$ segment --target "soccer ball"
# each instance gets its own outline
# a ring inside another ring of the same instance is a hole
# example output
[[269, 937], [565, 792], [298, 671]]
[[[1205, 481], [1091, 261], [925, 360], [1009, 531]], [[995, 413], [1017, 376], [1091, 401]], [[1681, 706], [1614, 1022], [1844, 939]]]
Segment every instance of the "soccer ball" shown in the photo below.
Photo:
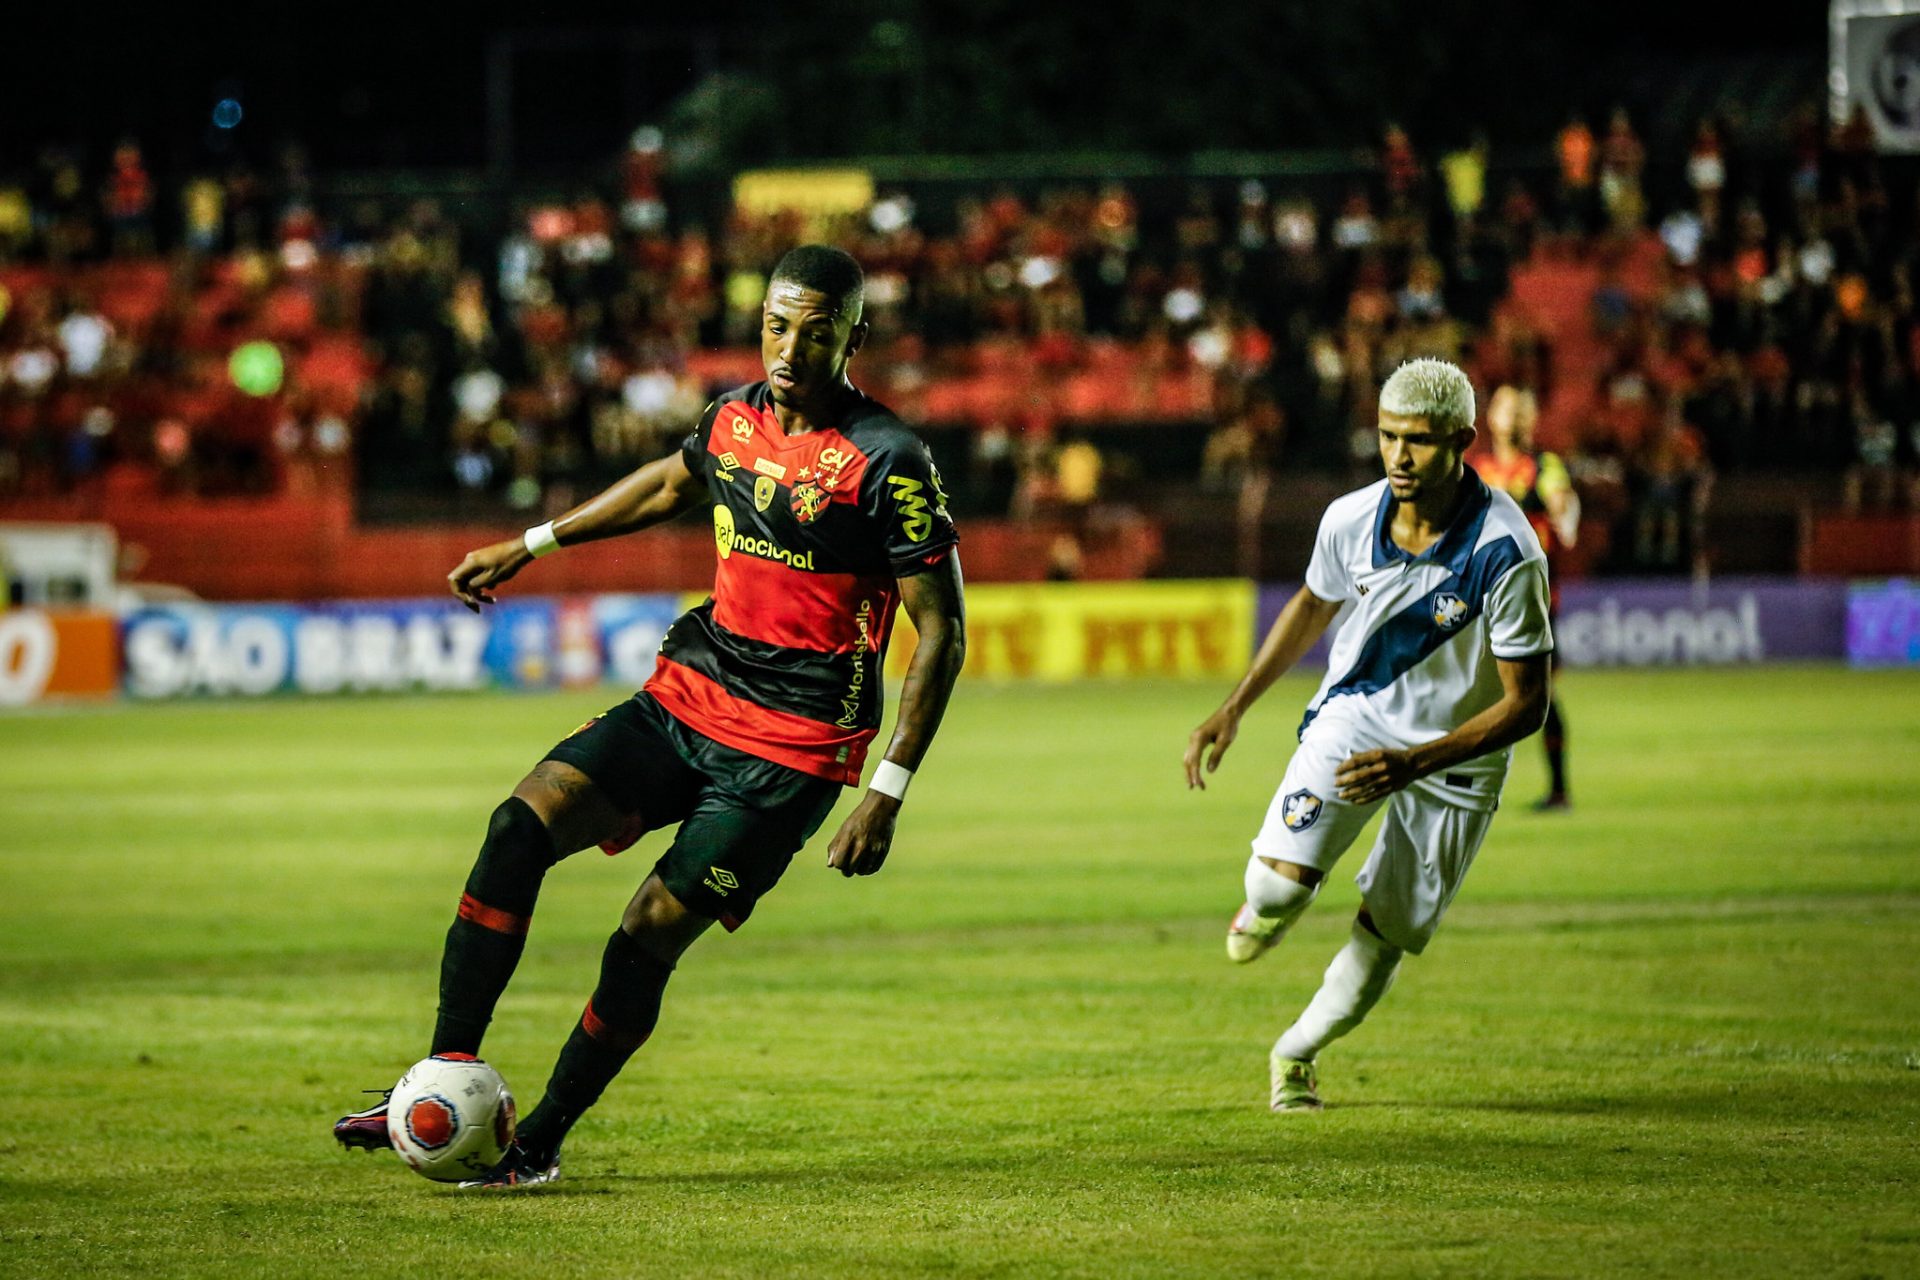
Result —
[[514, 1138], [516, 1123], [515, 1101], [498, 1071], [473, 1055], [451, 1053], [432, 1056], [413, 1065], [399, 1081], [389, 1097], [387, 1123], [393, 1149], [411, 1168], [432, 1181], [450, 1182], [481, 1177], [497, 1164]]

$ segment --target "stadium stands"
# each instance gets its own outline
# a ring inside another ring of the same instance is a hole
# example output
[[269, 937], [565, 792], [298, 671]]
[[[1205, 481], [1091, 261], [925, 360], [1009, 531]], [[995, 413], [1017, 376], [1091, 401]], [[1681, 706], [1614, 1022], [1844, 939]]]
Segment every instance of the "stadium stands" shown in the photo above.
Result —
[[[1556, 172], [1492, 170], [1484, 145], [1429, 159], [1399, 130], [1339, 187], [1293, 190], [1257, 180], [1195, 182], [1173, 196], [1120, 184], [878, 193], [860, 208], [825, 220], [682, 200], [654, 169], [629, 164], [606, 192], [528, 203], [503, 234], [484, 235], [426, 201], [384, 215], [362, 202], [321, 215], [308, 177], [185, 184], [177, 236], [123, 155], [100, 180], [98, 201], [52, 201], [29, 183], [0, 192], [0, 501], [11, 505], [250, 495], [324, 500], [356, 490], [363, 515], [491, 520], [561, 507], [660, 451], [717, 388], [758, 377], [753, 314], [771, 260], [802, 235], [827, 235], [853, 246], [869, 268], [874, 339], [862, 359], [863, 384], [926, 427], [966, 514], [1069, 522], [1112, 500], [1149, 510], [1260, 490], [1277, 470], [1355, 477], [1368, 471], [1371, 388], [1399, 360], [1424, 353], [1464, 359], [1483, 383], [1514, 379], [1543, 391], [1542, 443], [1567, 452], [1593, 518], [1616, 533], [1602, 568], [1686, 569], [1712, 477], [1787, 472], [1823, 480], [1846, 511], [1911, 507], [1920, 460], [1912, 202], [1847, 135], [1798, 135], [1783, 153], [1736, 148], [1723, 128], [1704, 122], [1689, 155], [1648, 157], [1623, 117], [1592, 133], [1576, 122], [1555, 143]], [[1679, 528], [1649, 542], [1635, 528]]]

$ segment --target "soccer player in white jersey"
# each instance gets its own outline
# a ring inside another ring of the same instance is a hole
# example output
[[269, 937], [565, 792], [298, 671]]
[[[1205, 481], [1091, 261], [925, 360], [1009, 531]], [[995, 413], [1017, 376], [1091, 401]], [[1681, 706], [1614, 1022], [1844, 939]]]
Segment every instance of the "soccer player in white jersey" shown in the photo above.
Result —
[[1355, 1028], [1389, 988], [1404, 954], [1424, 950], [1482, 842], [1498, 802], [1512, 744], [1540, 729], [1549, 705], [1551, 635], [1546, 561], [1539, 542], [1517, 503], [1483, 483], [1462, 457], [1475, 434], [1475, 394], [1465, 373], [1442, 360], [1420, 359], [1403, 364], [1385, 383], [1379, 398], [1378, 435], [1386, 479], [1332, 502], [1322, 520], [1304, 586], [1285, 606], [1236, 689], [1190, 736], [1184, 761], [1189, 788], [1204, 788], [1204, 775], [1217, 769], [1247, 710], [1347, 610], [1333, 644], [1327, 676], [1307, 708], [1298, 744], [1255, 840], [1245, 874], [1246, 901], [1228, 928], [1229, 958], [1248, 963], [1276, 944], [1313, 899], [1325, 877], [1378, 808], [1387, 810], [1372, 849], [1356, 878], [1364, 899], [1349, 940], [1327, 969], [1321, 987], [1270, 1053], [1273, 1111], [1319, 1110], [1315, 1057], [1327, 1044]]

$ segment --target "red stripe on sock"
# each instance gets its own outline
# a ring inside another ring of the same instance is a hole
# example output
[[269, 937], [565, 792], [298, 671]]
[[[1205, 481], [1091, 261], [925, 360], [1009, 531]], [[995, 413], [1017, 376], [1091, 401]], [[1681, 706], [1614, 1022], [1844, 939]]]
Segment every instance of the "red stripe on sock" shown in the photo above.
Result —
[[487, 905], [467, 894], [463, 894], [459, 903], [458, 916], [492, 931], [512, 936], [526, 936], [530, 926], [530, 917], [517, 915]]
[[611, 1028], [596, 1014], [590, 998], [583, 1010], [581, 1017], [581, 1028], [591, 1038], [614, 1047], [630, 1051], [637, 1050], [650, 1037], [650, 1031], [637, 1037], [619, 1034]]

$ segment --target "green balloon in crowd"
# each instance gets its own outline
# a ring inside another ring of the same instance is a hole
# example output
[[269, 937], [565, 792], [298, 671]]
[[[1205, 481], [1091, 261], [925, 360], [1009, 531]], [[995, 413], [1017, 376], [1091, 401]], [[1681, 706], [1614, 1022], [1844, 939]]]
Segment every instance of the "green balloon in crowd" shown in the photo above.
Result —
[[248, 395], [259, 397], [271, 396], [280, 390], [284, 380], [285, 367], [282, 355], [273, 343], [263, 340], [255, 340], [242, 345], [233, 352], [229, 361], [229, 372], [235, 386]]

